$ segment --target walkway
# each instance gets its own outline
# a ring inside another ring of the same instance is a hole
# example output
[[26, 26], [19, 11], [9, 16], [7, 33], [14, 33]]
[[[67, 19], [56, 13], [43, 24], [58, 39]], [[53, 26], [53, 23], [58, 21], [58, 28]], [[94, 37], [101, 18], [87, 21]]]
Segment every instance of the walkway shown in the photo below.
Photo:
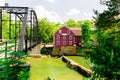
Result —
[[53, 47], [53, 45], [45, 45], [39, 44], [33, 48], [32, 49], [32, 50], [28, 52], [30, 55], [30, 56], [35, 57], [41, 57], [41, 54], [40, 53], [42, 48], [44, 47], [49, 48], [49, 47]]

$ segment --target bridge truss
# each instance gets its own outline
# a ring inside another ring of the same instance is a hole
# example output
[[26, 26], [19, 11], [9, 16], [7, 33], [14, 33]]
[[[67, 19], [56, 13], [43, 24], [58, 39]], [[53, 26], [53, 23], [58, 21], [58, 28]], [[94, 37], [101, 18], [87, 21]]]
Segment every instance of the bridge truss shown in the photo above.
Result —
[[[31, 51], [31, 48], [38, 44], [39, 43], [38, 34], [39, 30], [38, 32], [38, 22], [36, 14], [34, 10], [27, 7], [23, 7], [9, 6], [0, 6], [0, 41], [3, 42], [4, 40], [5, 39], [6, 39], [5, 35], [4, 34], [6, 33], [8, 37], [7, 36], [7, 39], [11, 40], [11, 39], [15, 40], [15, 43], [19, 44], [15, 46], [15, 51], [23, 51], [23, 50], [27, 52], [29, 48]], [[6, 31], [3, 30], [7, 27], [9, 29]], [[8, 16], [7, 17], [7, 18], [4, 17]]]

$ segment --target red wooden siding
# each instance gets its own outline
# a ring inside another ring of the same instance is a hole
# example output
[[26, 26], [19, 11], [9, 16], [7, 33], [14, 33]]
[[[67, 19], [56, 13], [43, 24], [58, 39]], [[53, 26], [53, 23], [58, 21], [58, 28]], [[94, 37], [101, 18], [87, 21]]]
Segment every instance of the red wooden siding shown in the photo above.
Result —
[[56, 48], [60, 48], [62, 46], [74, 46], [74, 44], [79, 45], [80, 40], [80, 36], [75, 36], [75, 35], [70, 29], [66, 27], [63, 27], [59, 29], [54, 35], [54, 47]]
[[76, 46], [80, 46], [80, 36], [75, 36], [75, 41], [74, 41], [76, 45]]

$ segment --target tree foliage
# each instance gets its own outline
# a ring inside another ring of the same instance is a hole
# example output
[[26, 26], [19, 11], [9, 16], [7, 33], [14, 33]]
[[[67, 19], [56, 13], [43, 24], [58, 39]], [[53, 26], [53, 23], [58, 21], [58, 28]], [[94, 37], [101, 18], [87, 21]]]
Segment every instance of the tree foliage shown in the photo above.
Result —
[[46, 19], [48, 18], [42, 18], [44, 19], [40, 19], [38, 23], [39, 27], [39, 38], [41, 41], [46, 43], [54, 41], [53, 40], [53, 35], [57, 29], [60, 29], [58, 28], [62, 25], [58, 23], [57, 24], [49, 21], [49, 20]]
[[5, 39], [15, 39], [15, 37], [17, 37], [19, 32], [19, 28], [17, 28], [16, 24], [18, 24], [18, 21], [14, 22], [16, 21], [11, 21], [11, 24], [10, 22], [10, 18], [8, 14], [3, 14], [2, 17], [2, 38]]
[[[24, 59], [27, 57], [26, 53], [22, 52], [17, 52], [19, 51], [15, 52], [15, 51], [11, 53], [10, 54], [11, 57], [7, 58], [0, 58], [0, 80], [27, 80], [29, 77], [29, 68], [28, 70], [29, 66], [24, 67], [26, 66], [24, 66], [26, 63]], [[21, 73], [20, 75], [20, 72], [24, 73], [23, 76], [25, 77], [20, 77]], [[25, 70], [22, 70], [23, 69]], [[19, 79], [20, 78], [22, 79]]]
[[96, 28], [97, 44], [95, 45], [95, 49], [91, 51], [90, 50], [87, 54], [89, 58], [93, 65], [91, 66], [93, 71], [94, 71], [94, 76], [93, 74], [94, 79], [96, 76], [97, 78], [102, 77], [106, 78], [108, 80], [119, 80], [120, 78], [120, 62], [119, 64], [120, 58], [120, 50], [119, 52], [120, 48], [120, 40], [119, 36], [120, 28], [119, 29], [120, 24], [119, 11], [118, 7], [120, 7], [119, 4], [120, 6], [120, 1], [118, 0], [111, 0], [105, 4], [108, 6], [108, 10], [103, 11], [105, 12], [99, 13], [97, 12], [99, 11], [95, 11], [95, 13], [97, 16], [96, 18], [95, 16], [96, 23], [95, 21]]
[[91, 45], [92, 40], [91, 39], [92, 34], [91, 27], [92, 25], [90, 21], [84, 21], [81, 26], [82, 28], [82, 41], [84, 42], [82, 42], [84, 46], [84, 47], [89, 48]]
[[5, 14], [1, 17], [3, 17], [2, 26], [2, 38], [5, 39], [9, 39], [9, 22], [6, 20], [9, 20], [9, 18], [7, 14]]
[[68, 21], [64, 23], [65, 26], [70, 27], [79, 27], [79, 26], [78, 22], [72, 19], [69, 19]]

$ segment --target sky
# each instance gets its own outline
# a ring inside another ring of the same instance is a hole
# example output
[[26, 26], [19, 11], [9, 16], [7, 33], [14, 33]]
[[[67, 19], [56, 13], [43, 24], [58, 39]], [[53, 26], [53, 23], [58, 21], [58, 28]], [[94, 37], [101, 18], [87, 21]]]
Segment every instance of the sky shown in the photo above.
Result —
[[89, 20], [93, 19], [92, 16], [94, 16], [93, 9], [98, 10], [100, 12], [101, 12], [106, 9], [107, 9], [107, 7], [103, 5], [102, 6], [99, 2], [99, 0], [0, 0], [0, 6], [2, 6], [6, 3], [10, 4], [9, 5], [9, 6], [13, 6], [26, 7], [33, 8], [36, 12], [38, 19], [40, 19], [46, 17], [51, 21], [54, 22], [65, 22], [69, 19], [80, 20]]

